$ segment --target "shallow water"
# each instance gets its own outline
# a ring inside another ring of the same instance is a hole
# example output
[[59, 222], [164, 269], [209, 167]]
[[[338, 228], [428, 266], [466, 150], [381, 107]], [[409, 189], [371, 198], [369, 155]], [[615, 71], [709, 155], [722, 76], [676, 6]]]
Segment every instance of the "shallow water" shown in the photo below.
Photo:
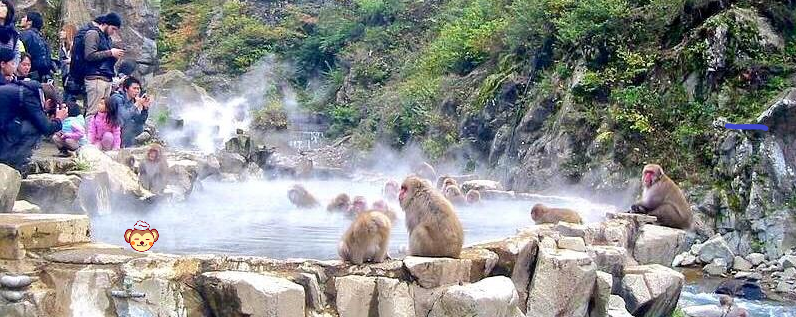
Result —
[[[366, 197], [369, 203], [381, 198], [381, 182], [323, 181], [302, 182], [307, 189], [317, 197], [323, 206], [315, 209], [303, 210], [293, 207], [287, 198], [286, 191], [296, 181], [256, 181], [239, 184], [229, 183], [205, 183], [203, 191], [195, 191], [188, 201], [172, 205], [164, 204], [147, 213], [132, 210], [115, 211], [108, 215], [92, 215], [92, 227], [94, 240], [124, 246], [124, 232], [142, 219], [161, 234], [151, 251], [156, 252], [182, 254], [193, 253], [206, 253], [262, 256], [279, 259], [296, 258], [335, 259], [338, 240], [352, 221], [342, 214], [326, 212], [325, 206], [337, 193], [345, 192], [352, 196], [361, 195]], [[465, 244], [469, 244], [507, 237], [516, 233], [517, 229], [533, 225], [529, 212], [534, 201], [488, 201], [477, 207], [456, 208], [465, 230]], [[558, 200], [547, 205], [559, 207], [569, 207], [580, 211], [587, 222], [601, 221], [604, 213], [613, 210], [611, 206], [595, 205], [583, 200], [573, 198]], [[407, 244], [407, 235], [402, 212], [396, 202], [390, 202], [399, 217], [393, 224], [390, 247], [392, 253]]]
[[[751, 317], [796, 317], [796, 304], [779, 302], [768, 300], [753, 301], [736, 298], [735, 303], [739, 306], [744, 308], [749, 311]], [[707, 288], [703, 285], [695, 284], [687, 284], [684, 288], [681, 294], [679, 305], [681, 307], [686, 307], [700, 305], [719, 304], [718, 295], [712, 293], [714, 287]]]

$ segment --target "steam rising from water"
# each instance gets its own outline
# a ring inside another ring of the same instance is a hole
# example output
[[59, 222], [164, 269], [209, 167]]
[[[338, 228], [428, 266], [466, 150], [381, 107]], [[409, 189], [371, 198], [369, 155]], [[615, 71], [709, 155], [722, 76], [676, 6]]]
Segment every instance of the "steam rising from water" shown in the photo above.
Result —
[[259, 62], [249, 71], [240, 77], [234, 85], [235, 90], [223, 96], [205, 97], [171, 95], [170, 108], [170, 117], [183, 120], [183, 127], [175, 129], [163, 129], [160, 134], [171, 146], [199, 150], [205, 153], [211, 153], [220, 148], [225, 141], [235, 134], [237, 129], [248, 130], [252, 119], [252, 111], [260, 109], [270, 104], [278, 104], [287, 112], [289, 121], [293, 121], [300, 116], [295, 93], [283, 74], [291, 68], [289, 64], [276, 62], [271, 56]]
[[[341, 213], [328, 213], [324, 205], [340, 192], [365, 196], [370, 204], [381, 197], [382, 182], [319, 181], [303, 182], [306, 188], [318, 198], [324, 206], [308, 210], [297, 209], [291, 205], [285, 194], [294, 181], [258, 181], [240, 184], [220, 183], [206, 183], [204, 192], [196, 192], [185, 202], [172, 205], [163, 205], [150, 212], [124, 211], [105, 216], [93, 216], [92, 223], [94, 237], [100, 241], [124, 246], [123, 233], [140, 219], [146, 221], [162, 235], [153, 247], [153, 252], [178, 253], [208, 253], [263, 256], [275, 258], [306, 258], [329, 259], [337, 258], [337, 242], [352, 221]], [[515, 234], [517, 229], [532, 225], [528, 209], [536, 202], [526, 201], [490, 201], [478, 207], [456, 208], [465, 229], [465, 244], [507, 237]], [[408, 236], [405, 228], [403, 214], [396, 202], [389, 203], [399, 216], [393, 225], [390, 249], [394, 255], [400, 246], [406, 245]], [[608, 206], [590, 205], [580, 200], [561, 200], [560, 204], [551, 205], [579, 208], [587, 220], [595, 221], [600, 219]]]

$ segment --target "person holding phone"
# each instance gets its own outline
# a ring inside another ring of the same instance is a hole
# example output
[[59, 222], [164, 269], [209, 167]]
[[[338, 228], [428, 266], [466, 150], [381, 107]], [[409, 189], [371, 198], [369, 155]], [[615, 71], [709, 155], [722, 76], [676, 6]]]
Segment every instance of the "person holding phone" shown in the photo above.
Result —
[[125, 79], [122, 83], [119, 91], [115, 92], [111, 97], [111, 102], [113, 102], [119, 110], [119, 118], [122, 128], [122, 147], [129, 147], [135, 145], [135, 138], [143, 132], [144, 125], [148, 117], [148, 112], [151, 101], [149, 97], [145, 94], [141, 94], [142, 89], [140, 81], [134, 77], [130, 76]]
[[111, 37], [117, 33], [122, 23], [122, 18], [117, 14], [112, 12], [102, 16], [98, 17], [90, 24], [79, 32], [84, 33], [83, 48], [83, 57], [85, 61], [85, 68], [81, 72], [85, 74], [86, 103], [87, 107], [87, 119], [98, 112], [97, 106], [100, 99], [108, 98], [112, 92], [112, 79], [115, 74], [114, 67], [117, 61], [123, 57], [125, 53], [124, 49], [114, 48]]

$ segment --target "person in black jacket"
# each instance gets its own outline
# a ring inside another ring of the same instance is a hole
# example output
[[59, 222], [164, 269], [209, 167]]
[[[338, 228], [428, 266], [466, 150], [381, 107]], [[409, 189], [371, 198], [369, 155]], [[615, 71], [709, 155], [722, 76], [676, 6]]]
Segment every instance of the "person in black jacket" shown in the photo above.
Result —
[[139, 96], [142, 89], [140, 81], [134, 77], [127, 77], [121, 84], [121, 90], [111, 95], [111, 102], [115, 104], [119, 112], [119, 118], [122, 125], [122, 131], [121, 135], [122, 143], [122, 147], [130, 147], [135, 145], [135, 138], [143, 132], [145, 123], [148, 117], [148, 111], [151, 100], [147, 95]]
[[51, 53], [49, 45], [44, 38], [41, 32], [43, 25], [43, 19], [40, 13], [33, 11], [27, 13], [21, 20], [23, 30], [19, 36], [26, 49], [26, 53], [30, 54], [32, 61], [31, 78], [41, 82], [45, 82], [51, 79], [51, 73], [53, 69], [53, 65]]
[[[61, 121], [67, 116], [68, 110], [61, 102], [58, 90], [51, 84], [40, 84], [34, 81], [23, 82], [14, 80], [0, 85], [0, 123], [0, 163], [13, 167], [23, 174], [27, 172], [26, 167], [29, 162], [34, 148], [43, 135], [49, 136], [61, 131]], [[5, 48], [0, 48], [0, 63], [6, 63], [13, 60], [14, 54], [12, 50]], [[48, 118], [43, 108], [56, 108], [53, 119]]]
[[114, 70], [117, 60], [124, 56], [124, 50], [113, 47], [111, 36], [118, 32], [122, 22], [121, 17], [113, 11], [105, 15], [95, 18], [94, 21], [79, 31], [79, 35], [83, 37], [82, 43], [74, 48], [73, 57], [77, 54], [81, 54], [82, 58], [85, 62], [84, 68], [80, 70], [84, 78], [86, 94], [87, 119], [97, 113], [97, 107], [99, 100], [110, 96], [112, 88], [112, 79], [115, 74]]

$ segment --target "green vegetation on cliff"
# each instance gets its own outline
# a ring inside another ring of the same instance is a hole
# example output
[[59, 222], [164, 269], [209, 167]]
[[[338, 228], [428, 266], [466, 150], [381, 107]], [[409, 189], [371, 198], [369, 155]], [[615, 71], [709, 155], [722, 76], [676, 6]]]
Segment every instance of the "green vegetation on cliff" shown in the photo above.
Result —
[[[712, 122], [720, 116], [737, 123], [751, 123], [778, 92], [794, 84], [796, 65], [795, 5], [787, 1], [633, 0], [356, 0], [348, 2], [245, 2], [229, 0], [220, 5], [206, 0], [163, 0], [160, 48], [164, 68], [205, 70], [207, 58], [220, 73], [233, 76], [241, 73], [262, 57], [271, 54], [296, 66], [290, 77], [304, 107], [326, 115], [331, 124], [330, 136], [352, 134], [357, 145], [368, 147], [379, 141], [400, 147], [416, 141], [434, 159], [467, 145], [484, 157], [517, 157], [513, 143], [530, 144], [534, 139], [492, 143], [503, 132], [515, 137], [516, 127], [527, 112], [549, 101], [564, 120], [548, 117], [542, 129], [553, 134], [553, 128], [573, 136], [575, 153], [562, 166], [563, 172], [576, 179], [579, 172], [606, 159], [630, 169], [652, 161], [663, 163], [676, 178], [701, 182], [700, 176], [710, 171], [715, 152], [711, 146]], [[475, 133], [464, 128], [468, 122], [479, 127]], [[595, 151], [588, 151], [592, 142], [600, 144]]]

